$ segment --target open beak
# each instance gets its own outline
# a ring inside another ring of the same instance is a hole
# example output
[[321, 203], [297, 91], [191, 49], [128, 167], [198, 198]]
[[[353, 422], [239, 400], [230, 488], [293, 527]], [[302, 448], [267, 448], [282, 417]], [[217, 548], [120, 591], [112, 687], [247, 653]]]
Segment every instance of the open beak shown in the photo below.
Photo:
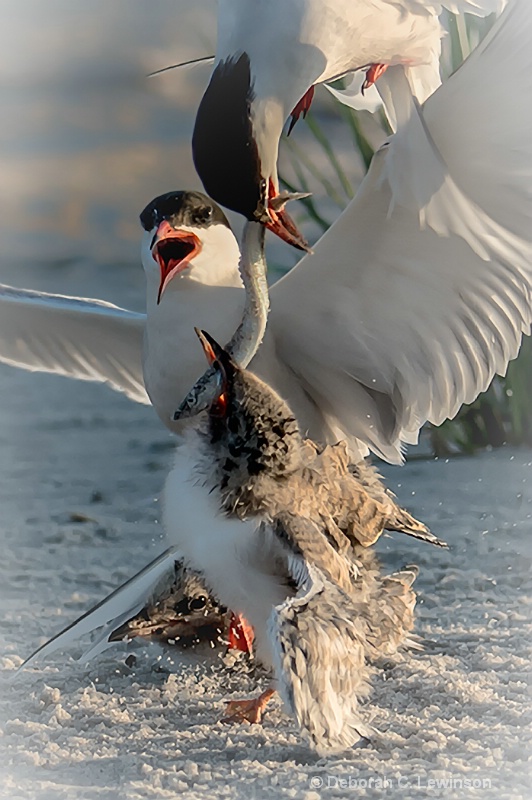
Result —
[[[278, 194], [273, 185], [272, 181], [270, 181], [270, 187], [268, 205], [267, 211], [262, 220], [267, 228], [282, 239], [284, 241], [300, 250], [311, 252], [307, 242], [286, 210], [285, 205], [286, 200], [283, 200], [283, 196]], [[301, 198], [308, 195], [301, 194]], [[292, 199], [288, 195], [286, 199]]]
[[192, 232], [173, 228], [167, 221], [163, 219], [156, 232], [151, 247], [152, 257], [158, 263], [160, 270], [160, 282], [157, 300], [159, 305], [164, 290], [173, 277], [180, 273], [189, 265], [192, 260], [201, 250], [201, 243], [198, 237]]

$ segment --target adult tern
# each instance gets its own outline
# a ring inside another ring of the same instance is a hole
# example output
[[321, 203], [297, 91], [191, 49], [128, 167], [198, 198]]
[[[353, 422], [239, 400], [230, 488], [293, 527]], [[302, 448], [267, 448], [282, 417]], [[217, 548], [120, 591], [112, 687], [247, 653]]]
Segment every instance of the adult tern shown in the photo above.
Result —
[[273, 206], [272, 201], [278, 194], [277, 158], [281, 132], [288, 116], [292, 113], [292, 122], [310, 106], [315, 85], [358, 71], [366, 72], [365, 85], [369, 86], [381, 76], [377, 83], [393, 124], [398, 125], [396, 104], [402, 100], [402, 87], [387, 81], [386, 69], [398, 64], [418, 101], [423, 102], [440, 84], [439, 61], [443, 28], [437, 16], [445, 9], [482, 15], [501, 10], [504, 0], [330, 0], [221, 0], [218, 4], [218, 38], [212, 76], [198, 109], [192, 142], [195, 165], [208, 194], [223, 205], [241, 213], [249, 220], [259, 219], [284, 240], [298, 247], [305, 247], [304, 241], [284, 209]]

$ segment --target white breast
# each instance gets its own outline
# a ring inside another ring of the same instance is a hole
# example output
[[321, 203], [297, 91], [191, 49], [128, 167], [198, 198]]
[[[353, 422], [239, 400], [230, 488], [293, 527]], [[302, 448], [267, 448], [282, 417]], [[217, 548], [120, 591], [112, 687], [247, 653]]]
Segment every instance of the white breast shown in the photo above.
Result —
[[243, 521], [223, 515], [220, 508], [219, 493], [210, 486], [199, 472], [200, 442], [195, 429], [186, 434], [185, 442], [177, 448], [174, 466], [166, 482], [164, 502], [164, 522], [169, 544], [177, 545], [189, 566], [201, 573], [217, 598], [234, 612], [243, 614], [255, 629], [259, 656], [262, 661], [271, 664], [267, 634], [267, 622], [273, 606], [283, 602], [289, 591], [275, 572], [275, 564], [271, 551], [271, 541], [260, 527], [261, 518]]
[[145, 385], [154, 407], [166, 426], [179, 431], [184, 425], [170, 422], [174, 412], [183, 398], [205, 370], [205, 359], [194, 332], [194, 326], [205, 327], [218, 341], [226, 342], [234, 332], [242, 315], [244, 293], [239, 286], [213, 286], [178, 277], [168, 287], [159, 305], [155, 304], [153, 286], [148, 286], [147, 320], [145, 333], [143, 363]]

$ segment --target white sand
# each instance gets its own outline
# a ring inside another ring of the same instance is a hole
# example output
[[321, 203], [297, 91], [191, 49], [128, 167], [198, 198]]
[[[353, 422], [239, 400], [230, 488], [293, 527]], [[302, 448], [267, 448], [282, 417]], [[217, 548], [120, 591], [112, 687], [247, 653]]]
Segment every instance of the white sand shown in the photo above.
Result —
[[[378, 674], [366, 713], [381, 734], [373, 744], [338, 758], [318, 760], [301, 741], [291, 721], [277, 705], [268, 713], [264, 727], [227, 727], [218, 722], [225, 699], [254, 690], [253, 677], [226, 669], [218, 658], [168, 657], [155, 645], [136, 648], [137, 666], [125, 667], [125, 650], [101, 657], [87, 667], [59, 654], [10, 685], [7, 679], [24, 656], [139, 568], [162, 548], [156, 498], [165, 477], [173, 443], [152, 413], [101, 387], [45, 376], [27, 375], [4, 367], [0, 369], [0, 483], [2, 555], [0, 570], [3, 623], [1, 655], [1, 798], [49, 800], [226, 797], [258, 798], [267, 797], [439, 797], [530, 798], [527, 763], [530, 608], [530, 535], [532, 508], [532, 451], [506, 450], [449, 461], [414, 461], [402, 469], [386, 468], [388, 479], [406, 505], [452, 545], [448, 553], [396, 535], [380, 547], [387, 565], [420, 564], [417, 632], [429, 641], [425, 653], [409, 655], [399, 666], [385, 666]], [[138, 270], [98, 273], [79, 267], [34, 276], [20, 275], [20, 282], [82, 294], [102, 281], [108, 299], [130, 302], [143, 291]], [[459, 785], [465, 780], [485, 782], [483, 789]], [[439, 789], [430, 781], [459, 781]], [[90, 520], [76, 523], [71, 514], [86, 515]], [[391, 786], [384, 788], [377, 783], [385, 776]]]

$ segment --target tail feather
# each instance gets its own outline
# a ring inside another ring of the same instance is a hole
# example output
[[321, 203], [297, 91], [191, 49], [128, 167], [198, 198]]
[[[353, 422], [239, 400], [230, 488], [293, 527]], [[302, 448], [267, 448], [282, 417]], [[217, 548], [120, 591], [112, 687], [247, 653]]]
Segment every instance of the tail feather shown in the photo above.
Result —
[[414, 625], [414, 611], [416, 596], [412, 586], [418, 574], [418, 568], [410, 565], [399, 571], [385, 576], [373, 572], [373, 580], [367, 582], [370, 593], [367, 603], [366, 610], [369, 632], [367, 637], [369, 646], [368, 658], [373, 661], [384, 656], [392, 656], [405, 647], [416, 648], [415, 637], [412, 633]]
[[384, 526], [386, 530], [402, 532], [413, 537], [440, 547], [447, 548], [448, 544], [435, 536], [426, 525], [418, 520], [397, 504], [395, 494], [385, 486], [381, 474], [367, 459], [354, 464], [349, 464], [349, 471], [363, 487], [371, 498], [378, 504], [386, 520]]
[[435, 536], [425, 524], [419, 521], [405, 510], [396, 505], [394, 516], [390, 518], [386, 526], [387, 529], [403, 533], [442, 548], [448, 548], [448, 544], [444, 541]]

